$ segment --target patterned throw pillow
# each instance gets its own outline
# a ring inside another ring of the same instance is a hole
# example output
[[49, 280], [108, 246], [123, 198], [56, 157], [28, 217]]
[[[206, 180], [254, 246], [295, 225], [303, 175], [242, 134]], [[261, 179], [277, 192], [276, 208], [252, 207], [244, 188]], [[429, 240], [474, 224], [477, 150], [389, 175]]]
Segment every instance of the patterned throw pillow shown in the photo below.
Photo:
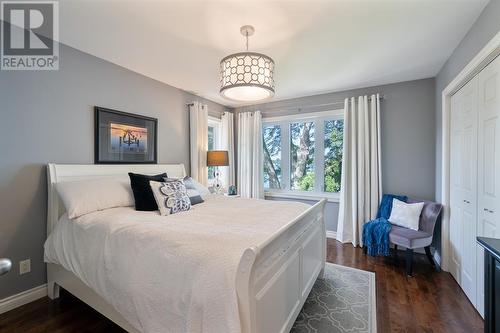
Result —
[[190, 199], [185, 186], [182, 180], [172, 180], [170, 181], [162, 182], [150, 181], [150, 185], [161, 215], [167, 215], [189, 210], [191, 207]]
[[[191, 206], [205, 202], [201, 196], [209, 194], [209, 190], [199, 183], [198, 183], [188, 176], [185, 176], [182, 180], [186, 188], [187, 194], [190, 198]], [[177, 178], [169, 178], [167, 177], [163, 180], [166, 182], [181, 180], [181, 179]]]

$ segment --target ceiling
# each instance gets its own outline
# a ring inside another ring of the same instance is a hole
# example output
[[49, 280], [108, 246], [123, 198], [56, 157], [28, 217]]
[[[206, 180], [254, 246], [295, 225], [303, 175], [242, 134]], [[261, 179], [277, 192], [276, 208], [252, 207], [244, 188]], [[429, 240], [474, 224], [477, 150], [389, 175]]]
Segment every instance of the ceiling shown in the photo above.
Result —
[[171, 1], [119, 0], [60, 0], [60, 39], [63, 43], [152, 78], [228, 106], [242, 105], [227, 100], [219, 95], [219, 60], [228, 54], [244, 50], [244, 40], [239, 31], [240, 25], [251, 24], [257, 30], [250, 39], [250, 50], [267, 54], [276, 61], [276, 100], [423, 78], [434, 77], [486, 5], [488, 0], [378, 0], [315, 1], [307, 0], [285, 1], [253, 0], [202, 1], [198, 0]]

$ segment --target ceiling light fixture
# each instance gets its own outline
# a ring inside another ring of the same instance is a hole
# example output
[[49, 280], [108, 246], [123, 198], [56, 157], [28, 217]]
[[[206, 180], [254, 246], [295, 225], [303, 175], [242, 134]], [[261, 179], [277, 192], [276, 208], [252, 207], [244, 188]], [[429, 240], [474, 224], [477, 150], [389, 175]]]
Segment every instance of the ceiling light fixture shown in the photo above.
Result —
[[275, 65], [273, 59], [266, 55], [248, 51], [248, 37], [253, 35], [255, 31], [254, 26], [246, 25], [240, 28], [241, 34], [246, 37], [246, 52], [242, 52], [229, 55], [222, 59], [220, 63], [221, 84], [220, 93], [223, 97], [233, 100], [246, 102], [262, 100], [273, 96], [275, 92], [274, 71]]

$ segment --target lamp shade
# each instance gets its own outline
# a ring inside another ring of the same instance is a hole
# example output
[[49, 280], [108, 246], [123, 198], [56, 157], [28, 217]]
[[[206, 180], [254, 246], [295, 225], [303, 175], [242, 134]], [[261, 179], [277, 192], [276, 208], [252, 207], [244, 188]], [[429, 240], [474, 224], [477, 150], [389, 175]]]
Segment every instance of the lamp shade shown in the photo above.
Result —
[[229, 165], [228, 160], [228, 152], [226, 151], [218, 150], [214, 150], [212, 151], [208, 151], [207, 154], [207, 166], [227, 166]]
[[221, 83], [220, 93], [226, 98], [237, 101], [256, 101], [271, 98], [274, 94], [274, 60], [263, 54], [252, 52], [242, 52], [226, 56], [220, 63], [220, 85]]

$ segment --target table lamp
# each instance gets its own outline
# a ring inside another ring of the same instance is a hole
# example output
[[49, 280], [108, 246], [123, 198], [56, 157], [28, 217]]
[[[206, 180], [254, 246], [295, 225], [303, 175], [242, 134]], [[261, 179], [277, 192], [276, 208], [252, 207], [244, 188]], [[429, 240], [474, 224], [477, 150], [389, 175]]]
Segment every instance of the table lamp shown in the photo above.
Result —
[[207, 166], [215, 166], [216, 168], [214, 175], [215, 180], [213, 186], [216, 192], [219, 194], [222, 188], [222, 183], [220, 179], [220, 175], [219, 166], [229, 166], [228, 159], [228, 152], [220, 150], [213, 150], [207, 152]]

